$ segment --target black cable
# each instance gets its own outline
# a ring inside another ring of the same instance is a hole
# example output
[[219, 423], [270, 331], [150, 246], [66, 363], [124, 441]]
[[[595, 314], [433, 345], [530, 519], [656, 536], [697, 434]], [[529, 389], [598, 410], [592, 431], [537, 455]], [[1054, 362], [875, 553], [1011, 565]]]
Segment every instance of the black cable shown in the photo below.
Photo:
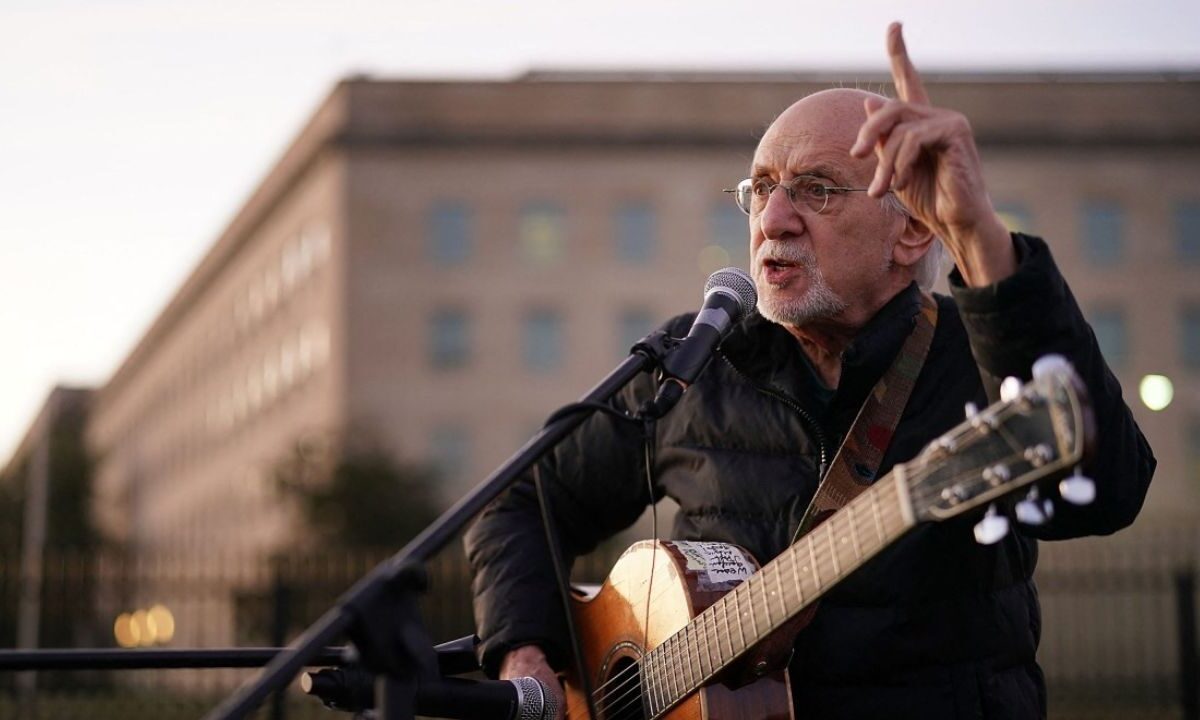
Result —
[[[589, 672], [584, 662], [583, 654], [571, 608], [571, 601], [569, 579], [561, 551], [557, 530], [550, 509], [549, 498], [541, 476], [539, 465], [534, 464], [533, 472], [545, 534], [555, 572], [577, 676], [581, 683], [583, 692], [587, 702], [589, 717], [599, 718], [593, 695], [593, 689]], [[566, 705], [564, 696], [564, 713]]]

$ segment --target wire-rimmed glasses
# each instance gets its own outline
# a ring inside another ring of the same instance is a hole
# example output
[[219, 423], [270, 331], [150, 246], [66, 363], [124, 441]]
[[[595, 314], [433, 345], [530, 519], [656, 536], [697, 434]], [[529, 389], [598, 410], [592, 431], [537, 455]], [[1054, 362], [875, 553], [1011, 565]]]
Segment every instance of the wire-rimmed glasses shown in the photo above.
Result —
[[724, 189], [723, 192], [732, 194], [737, 205], [748, 216], [756, 216], [764, 210], [772, 191], [779, 187], [783, 188], [795, 210], [802, 214], [820, 214], [828, 208], [831, 196], [854, 192], [866, 192], [869, 188], [856, 188], [837, 186], [820, 177], [808, 175], [799, 175], [791, 179], [780, 183], [772, 183], [762, 178], [748, 178], [740, 181], [735, 189]]

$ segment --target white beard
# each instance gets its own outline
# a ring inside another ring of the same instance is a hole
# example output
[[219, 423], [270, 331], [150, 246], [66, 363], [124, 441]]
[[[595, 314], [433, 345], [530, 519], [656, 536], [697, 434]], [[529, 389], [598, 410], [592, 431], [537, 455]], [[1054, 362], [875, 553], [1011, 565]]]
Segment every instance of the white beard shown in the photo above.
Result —
[[[848, 304], [832, 290], [826, 282], [817, 264], [815, 255], [810, 248], [802, 247], [794, 243], [784, 243], [768, 240], [760, 245], [755, 254], [753, 265], [753, 275], [759, 297], [757, 308], [760, 314], [768, 320], [782, 325], [801, 326], [817, 320], [825, 320], [837, 317], [847, 309]], [[765, 259], [781, 260], [794, 264], [807, 274], [808, 286], [803, 296], [788, 298], [771, 291], [785, 288], [790, 283], [774, 284], [766, 282], [763, 271]]]

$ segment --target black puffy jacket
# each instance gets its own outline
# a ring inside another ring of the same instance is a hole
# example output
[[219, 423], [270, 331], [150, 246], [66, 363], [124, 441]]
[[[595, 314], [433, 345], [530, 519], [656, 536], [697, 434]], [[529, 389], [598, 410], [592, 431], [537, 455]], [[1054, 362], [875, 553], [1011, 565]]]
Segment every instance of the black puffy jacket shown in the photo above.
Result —
[[[1111, 533], [1131, 522], [1141, 507], [1156, 461], [1122, 400], [1120, 387], [1102, 359], [1095, 340], [1042, 240], [1015, 234], [1020, 265], [1016, 275], [988, 288], [967, 289], [952, 275], [953, 299], [938, 296], [939, 318], [930, 353], [881, 465], [879, 477], [961, 421], [967, 401], [982, 407], [1004, 376], [1028, 377], [1032, 362], [1045, 353], [1061, 353], [1073, 363], [1088, 387], [1098, 423], [1098, 451], [1087, 471], [1097, 482], [1097, 501], [1081, 509], [1060, 502], [1052, 522], [1035, 529], [1023, 527], [991, 547], [974, 543], [970, 518], [918, 527], [833, 589], [823, 600], [813, 622], [798, 635], [791, 670], [797, 705], [805, 718], [1028, 718], [1045, 716], [1045, 686], [1035, 658], [1040, 632], [1040, 610], [1032, 577], [1037, 557], [1037, 540]], [[867, 394], [891, 362], [913, 326], [920, 300], [915, 284], [892, 299], [861, 332], [844, 355], [840, 385], [828, 403], [816, 402], [814, 379], [797, 343], [783, 328], [754, 315], [735, 328], [699, 381], [656, 427], [651, 484], [647, 482], [640, 428], [598, 415], [567, 439], [542, 463], [566, 552], [572, 558], [634, 522], [650, 501], [668, 495], [680, 505], [672, 537], [737, 543], [766, 563], [787, 546], [815, 490], [821, 463], [831, 459]], [[542, 646], [556, 666], [568, 658], [561, 610], [531, 482], [526, 479], [491, 505], [467, 534], [467, 552], [475, 571], [476, 612], [485, 669], [494, 674], [508, 649], [533, 642]], [[616, 401], [619, 408], [635, 408], [656, 390], [648, 377], [629, 386]], [[682, 316], [668, 326], [674, 336], [686, 333], [692, 316]]]

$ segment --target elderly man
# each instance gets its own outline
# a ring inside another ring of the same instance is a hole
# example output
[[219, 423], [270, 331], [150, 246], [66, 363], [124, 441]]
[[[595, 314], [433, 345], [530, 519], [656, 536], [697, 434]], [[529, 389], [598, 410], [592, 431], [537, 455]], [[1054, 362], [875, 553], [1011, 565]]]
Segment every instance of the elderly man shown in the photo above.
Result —
[[[680, 504], [673, 538], [736, 543], [765, 563], [788, 546], [828, 464], [865, 400], [912, 333], [943, 242], [955, 262], [951, 298], [937, 297], [936, 324], [924, 364], [875, 476], [879, 477], [961, 421], [964, 403], [985, 404], [1005, 376], [1027, 377], [1033, 360], [1051, 351], [1068, 357], [1088, 386], [1098, 421], [1099, 449], [1089, 468], [1098, 488], [1096, 502], [1084, 508], [1061, 504], [1050, 523], [1012, 533], [995, 545], [979, 546], [961, 521], [918, 527], [826, 595], [812, 622], [796, 637], [790, 670], [795, 701], [804, 718], [933, 717], [1033, 718], [1045, 715], [1045, 686], [1035, 658], [1041, 615], [1032, 578], [1039, 539], [1056, 539], [1115, 531], [1131, 522], [1140, 508], [1156, 463], [1045, 243], [1033, 237], [1008, 233], [990, 205], [969, 123], [960, 114], [931, 106], [904, 47], [899, 25], [891, 26], [887, 42], [899, 98], [893, 100], [851, 89], [828, 90], [803, 98], [780, 115], [765, 133], [735, 198], [748, 215], [759, 314], [743, 320], [722, 344], [709, 369], [656, 428], [648, 479], [641, 429], [603, 416], [592, 419], [541, 464], [567, 556], [577, 556], [634, 521], [647, 504], [667, 495]], [[476, 570], [477, 611], [486, 670], [508, 676], [533, 675], [555, 686], [553, 669], [569, 661], [563, 621], [531, 483], [525, 481], [488, 509], [467, 536], [468, 553]], [[625, 389], [616, 405], [632, 410], [656, 392], [650, 379]], [[692, 319], [683, 316], [668, 325], [674, 335], [684, 334]]]

